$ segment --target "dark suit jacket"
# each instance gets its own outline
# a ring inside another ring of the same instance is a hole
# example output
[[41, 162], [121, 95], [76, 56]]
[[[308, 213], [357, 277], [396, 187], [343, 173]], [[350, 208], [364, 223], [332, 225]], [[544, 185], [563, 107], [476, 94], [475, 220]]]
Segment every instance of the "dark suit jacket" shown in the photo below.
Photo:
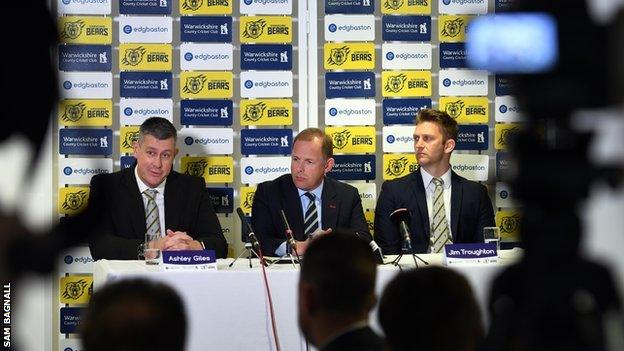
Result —
[[339, 336], [319, 351], [380, 351], [384, 350], [384, 340], [376, 334], [370, 327], [367, 326], [362, 328], [356, 329]]
[[[90, 250], [94, 259], [120, 259], [137, 260], [137, 246], [144, 241], [146, 226], [143, 201], [137, 183], [133, 167], [109, 174], [92, 176], [88, 212], [95, 225], [95, 232], [90, 241]], [[172, 171], [167, 177], [164, 196], [165, 208], [165, 223], [166, 229], [185, 232], [196, 240], [202, 241], [207, 249], [215, 249], [217, 257], [225, 257], [227, 253], [227, 243], [205, 187], [205, 181], [201, 178], [182, 174]]]
[[[425, 189], [420, 171], [420, 169], [408, 175], [397, 179], [384, 182], [378, 200], [375, 213], [375, 239], [381, 248], [384, 254], [398, 254], [401, 250], [402, 242], [398, 228], [389, 218], [393, 211], [400, 208], [407, 208], [412, 216], [409, 224], [411, 243], [415, 253], [426, 253], [429, 247], [430, 229]], [[451, 180], [452, 184], [451, 193], [451, 215], [450, 224], [454, 243], [468, 243], [483, 242], [483, 227], [495, 226], [493, 208], [485, 187], [480, 184], [466, 179], [452, 172]]]
[[[252, 224], [262, 248], [264, 254], [271, 256], [279, 246], [286, 239], [281, 217], [280, 210], [284, 210], [295, 239], [300, 241], [305, 240], [304, 233], [303, 210], [298, 192], [292, 180], [291, 174], [285, 174], [273, 180], [259, 184], [255, 193], [252, 208]], [[322, 229], [348, 229], [357, 231], [360, 236], [370, 241], [370, 233], [364, 216], [360, 197], [356, 187], [325, 177], [322, 193]]]

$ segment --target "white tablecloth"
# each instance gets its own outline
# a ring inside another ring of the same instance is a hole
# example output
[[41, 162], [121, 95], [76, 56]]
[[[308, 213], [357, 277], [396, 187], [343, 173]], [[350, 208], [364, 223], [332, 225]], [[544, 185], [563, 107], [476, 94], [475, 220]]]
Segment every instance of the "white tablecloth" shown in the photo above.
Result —
[[[249, 269], [248, 260], [239, 259], [232, 268], [228, 267], [232, 259], [218, 260], [218, 271], [172, 271], [162, 272], [148, 266], [142, 261], [118, 261], [100, 260], [94, 263], [94, 285], [95, 291], [108, 281], [138, 276], [167, 283], [173, 287], [181, 296], [185, 303], [188, 321], [187, 351], [274, 350], [268, 304], [264, 290], [261, 270], [257, 260], [253, 260], [253, 268]], [[305, 350], [305, 346], [298, 328], [297, 315], [297, 294], [298, 270], [289, 264], [276, 264], [266, 269], [273, 300], [281, 348], [285, 351]], [[501, 265], [462, 266], [453, 268], [467, 276], [484, 311], [490, 284], [495, 275], [506, 264], [517, 260], [520, 255], [518, 250], [501, 252]], [[389, 264], [378, 267], [377, 292], [380, 296], [383, 288], [400, 269]], [[419, 255], [431, 264], [442, 264], [442, 255]], [[412, 256], [404, 256], [401, 261], [401, 266], [405, 268], [414, 268]], [[375, 311], [371, 315], [371, 324], [378, 330]], [[165, 330], [162, 337], [166, 337]]]

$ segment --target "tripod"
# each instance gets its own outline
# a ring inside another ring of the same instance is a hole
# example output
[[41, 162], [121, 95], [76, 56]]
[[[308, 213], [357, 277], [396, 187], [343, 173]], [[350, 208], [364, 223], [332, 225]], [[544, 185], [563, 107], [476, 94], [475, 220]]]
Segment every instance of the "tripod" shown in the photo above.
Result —
[[[255, 257], [260, 259], [260, 257], [258, 253], [253, 249], [252, 244], [247, 241], [246, 240], [244, 248], [236, 258], [228, 266], [228, 267], [232, 267], [235, 262], [245, 254], [247, 254], [248, 259], [249, 263], [249, 268], [252, 268], [252, 256], [256, 256]], [[265, 264], [263, 265], [268, 266], [264, 261], [260, 260], [261, 264]]]
[[429, 263], [421, 258], [417, 255], [411, 249], [411, 248], [403, 246], [401, 253], [390, 263], [402, 270], [402, 268], [399, 263], [403, 255], [406, 254], [411, 255], [414, 261], [416, 268], [418, 268], [418, 264], [417, 259], [421, 261], [424, 265], [428, 265]]

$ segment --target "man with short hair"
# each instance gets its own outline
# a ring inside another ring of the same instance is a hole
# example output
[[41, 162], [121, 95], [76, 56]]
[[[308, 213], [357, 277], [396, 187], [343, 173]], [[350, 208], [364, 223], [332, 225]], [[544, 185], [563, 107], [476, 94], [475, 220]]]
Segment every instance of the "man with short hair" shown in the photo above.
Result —
[[177, 293], [170, 287], [161, 283], [157, 283], [142, 279], [129, 279], [106, 284], [101, 290], [96, 291], [89, 303], [81, 328], [83, 345], [87, 351], [127, 351], [184, 350], [187, 326], [187, 322], [183, 302]]
[[384, 342], [368, 325], [369, 313], [376, 303], [375, 287], [376, 277], [376, 262], [368, 245], [352, 233], [337, 230], [331, 234], [320, 237], [311, 242], [302, 261], [298, 290], [299, 302], [299, 325], [306, 339], [321, 351], [383, 351]]
[[217, 257], [225, 257], [227, 253], [227, 244], [217, 217], [205, 188], [205, 182], [203, 178], [178, 173], [172, 170], [174, 159], [177, 153], [176, 143], [177, 132], [172, 123], [163, 118], [153, 117], [146, 120], [140, 127], [138, 138], [133, 144], [134, 154], [136, 161], [135, 165], [115, 173], [97, 175], [92, 178], [88, 212], [94, 219], [95, 229], [90, 241], [91, 253], [94, 259], [136, 259], [141, 252], [146, 233], [150, 232], [161, 236], [153, 248], [164, 250], [200, 250], [205, 248], [215, 250]]
[[287, 252], [286, 236], [280, 211], [284, 211], [296, 241], [296, 250], [299, 255], [304, 254], [311, 237], [329, 233], [332, 229], [341, 228], [351, 229], [364, 239], [370, 241], [371, 237], [364, 216], [360, 197], [356, 188], [325, 176], [334, 166], [332, 139], [321, 130], [316, 128], [309, 128], [302, 131], [295, 137], [291, 158], [291, 173], [279, 177], [274, 180], [259, 184], [255, 193], [252, 208], [252, 223], [262, 247], [263, 252], [267, 255], [284, 256]]
[[385, 254], [399, 254], [402, 250], [402, 238], [397, 225], [389, 218], [392, 212], [401, 208], [406, 208], [412, 217], [409, 226], [412, 248], [415, 253], [437, 253], [442, 251], [445, 244], [454, 243], [471, 243], [483, 241], [483, 227], [495, 226], [493, 209], [486, 187], [476, 182], [470, 181], [458, 175], [451, 169], [450, 158], [455, 146], [458, 133], [457, 123], [446, 112], [430, 109], [419, 110], [414, 133], [414, 147], [419, 167], [415, 172], [400, 178], [384, 182], [378, 200], [375, 213], [375, 238]]

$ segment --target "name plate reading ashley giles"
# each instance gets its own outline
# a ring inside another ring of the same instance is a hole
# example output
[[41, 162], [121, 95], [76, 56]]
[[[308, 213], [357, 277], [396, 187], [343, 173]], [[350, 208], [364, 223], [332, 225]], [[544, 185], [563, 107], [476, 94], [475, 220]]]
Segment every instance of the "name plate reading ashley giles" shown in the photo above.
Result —
[[213, 270], [217, 270], [217, 264], [215, 250], [185, 250], [183, 251], [163, 251], [162, 256], [163, 267], [162, 269], [166, 271], [173, 270], [198, 271]]
[[498, 258], [496, 244], [494, 243], [475, 243], [473, 244], [451, 244], [445, 245], [444, 254], [444, 263], [446, 266], [457, 265], [471, 265], [494, 264], [498, 263]]

